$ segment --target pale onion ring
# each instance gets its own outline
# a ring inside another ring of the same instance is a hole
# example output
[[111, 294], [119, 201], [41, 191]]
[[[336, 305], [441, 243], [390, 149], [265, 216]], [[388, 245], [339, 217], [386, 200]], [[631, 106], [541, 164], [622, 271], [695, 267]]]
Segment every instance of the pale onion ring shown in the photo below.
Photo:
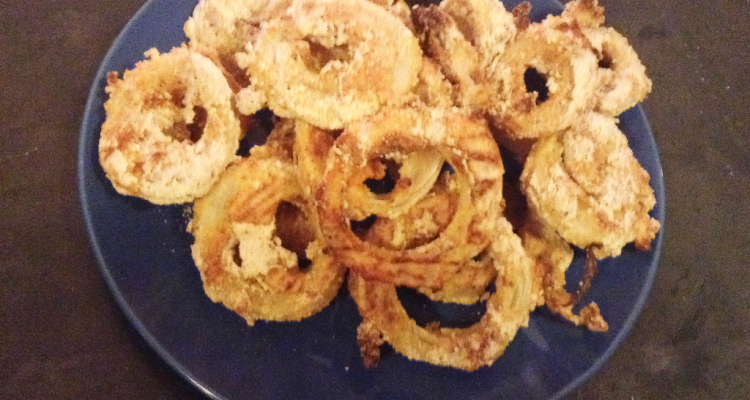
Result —
[[189, 40], [188, 45], [192, 48], [204, 53], [215, 55], [222, 65], [235, 77], [241, 82], [246, 81], [243, 70], [238, 67], [235, 58], [235, 53], [244, 51], [246, 44], [254, 40], [260, 30], [261, 24], [282, 14], [291, 4], [293, 0], [201, 0], [196, 6], [191, 16], [184, 25], [184, 32]]
[[[188, 229], [196, 237], [192, 249], [194, 259], [203, 279], [205, 292], [214, 302], [220, 302], [246, 319], [251, 326], [258, 319], [285, 321], [299, 320], [320, 311], [334, 298], [346, 273], [324, 251], [320, 233], [315, 223], [314, 210], [304, 195], [291, 161], [278, 157], [263, 158], [251, 156], [230, 166], [224, 173], [221, 179], [207, 195], [197, 200], [194, 205], [194, 217]], [[294, 205], [303, 215], [299, 232], [305, 232], [314, 239], [307, 245], [306, 256], [312, 261], [309, 271], [300, 271], [297, 255], [283, 247], [276, 230], [276, 218], [278, 207], [283, 202]], [[242, 261], [236, 260], [238, 253]]]
[[[594, 107], [594, 98], [597, 72], [597, 60], [583, 35], [576, 35], [574, 31], [551, 28], [543, 24], [531, 24], [528, 28], [518, 32], [514, 40], [507, 45], [503, 57], [509, 62], [504, 78], [507, 104], [503, 112], [492, 116], [493, 123], [502, 130], [504, 139], [512, 140], [537, 139], [563, 130], [572, 125], [581, 115]], [[539, 93], [535, 91], [529, 92], [525, 80], [525, 74], [531, 69], [535, 70], [546, 79], [545, 83], [548, 90], [548, 99], [539, 103]]]
[[645, 68], [634, 49], [630, 45], [627, 39], [615, 30], [611, 28], [602, 27], [595, 29], [585, 29], [584, 33], [600, 57], [600, 82], [597, 95], [598, 103], [596, 107], [599, 112], [612, 116], [616, 116], [634, 106], [645, 98], [650, 93], [652, 84], [646, 73]]
[[245, 53], [237, 53], [238, 64], [247, 70], [254, 90], [264, 94], [271, 109], [280, 116], [299, 119], [324, 129], [338, 129], [350, 122], [375, 113], [386, 103], [403, 103], [415, 85], [422, 58], [417, 39], [399, 19], [383, 8], [364, 0], [296, 0], [285, 17], [271, 21], [264, 25], [255, 43], [249, 43]]
[[551, 226], [567, 241], [581, 248], [597, 246], [594, 252], [600, 258], [619, 255], [624, 245], [634, 241], [639, 249], [648, 249], [661, 224], [647, 214], [655, 204], [654, 192], [649, 185], [649, 175], [640, 165], [628, 145], [627, 139], [619, 129], [614, 118], [592, 113], [585, 118], [586, 123], [574, 126], [564, 132], [541, 139], [535, 145], [528, 157], [521, 178], [522, 187], [530, 206], [543, 222]]
[[108, 74], [107, 92], [110, 98], [104, 104], [108, 116], [102, 126], [99, 148], [100, 163], [114, 187], [121, 194], [137, 196], [156, 204], [172, 204], [190, 202], [206, 193], [229, 163], [235, 160], [241, 134], [241, 124], [231, 105], [232, 91], [220, 69], [207, 58], [184, 47], [178, 47], [161, 55], [155, 48], [145, 52], [147, 60], [139, 62], [133, 70], [126, 71], [120, 80], [115, 72]]
[[400, 302], [393, 284], [368, 280], [354, 271], [349, 278], [349, 291], [356, 302], [363, 319], [363, 324], [358, 332], [358, 339], [367, 366], [377, 362], [379, 344], [385, 341], [391, 344], [395, 350], [409, 358], [471, 371], [494, 363], [503, 353], [520, 328], [527, 325], [530, 313], [540, 302], [541, 295], [535, 282], [533, 261], [524, 252], [519, 238], [513, 234], [511, 225], [501, 216], [496, 225], [496, 237], [487, 250], [498, 273], [495, 292], [487, 299], [487, 311], [480, 321], [470, 327], [461, 329], [443, 328], [432, 325], [424, 328], [419, 326], [407, 314]]
[[611, 27], [604, 27], [604, 8], [599, 5], [598, 0], [576, 0], [566, 4], [564, 12], [558, 17], [549, 17], [542, 23], [560, 29], [571, 29], [570, 26], [578, 26], [589, 41], [599, 60], [599, 73], [596, 97], [597, 101], [596, 110], [610, 116], [616, 116], [640, 102], [650, 93], [652, 84], [646, 73], [645, 68], [635, 51], [630, 45], [625, 37]]

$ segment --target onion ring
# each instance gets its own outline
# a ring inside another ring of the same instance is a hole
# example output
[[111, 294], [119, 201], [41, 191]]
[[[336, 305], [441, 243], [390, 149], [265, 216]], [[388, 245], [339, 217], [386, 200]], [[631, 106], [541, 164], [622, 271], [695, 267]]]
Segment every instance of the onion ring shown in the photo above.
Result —
[[[419, 195], [419, 201], [397, 216], [389, 218], [384, 216], [378, 217], [372, 226], [360, 235], [361, 239], [376, 246], [396, 250], [412, 249], [434, 240], [449, 224], [455, 213], [457, 200], [449, 188], [449, 177], [445, 174], [426, 195]], [[296, 128], [296, 139], [294, 149], [297, 165], [305, 187], [311, 192], [320, 185], [325, 171], [328, 152], [333, 147], [334, 137], [331, 133], [311, 126], [303, 122], [298, 122]], [[484, 294], [489, 283], [495, 279], [496, 271], [483, 260], [472, 260], [465, 263], [473, 272], [469, 274], [459, 274], [451, 276], [440, 289], [425, 287], [417, 287], [418, 291], [426, 295], [432, 300], [465, 304], [473, 304]]]
[[[388, 109], [372, 118], [350, 125], [337, 140], [329, 155], [326, 172], [316, 194], [317, 203], [322, 229], [333, 254], [344, 264], [369, 279], [377, 279], [414, 287], [440, 288], [451, 275], [466, 268], [465, 261], [479, 254], [494, 236], [492, 218], [502, 211], [502, 175], [504, 170], [498, 149], [491, 136], [484, 121], [456, 111], [411, 109]], [[350, 228], [351, 215], [348, 205], [351, 187], [363, 184], [357, 170], [386, 155], [405, 154], [423, 150], [438, 151], [454, 169], [452, 189], [457, 197], [457, 206], [452, 220], [435, 240], [415, 248], [397, 251], [379, 247], [361, 240]]]
[[[554, 29], [542, 24], [531, 24], [527, 29], [521, 30], [507, 46], [503, 57], [510, 62], [504, 77], [507, 104], [505, 112], [492, 115], [493, 124], [502, 130], [504, 138], [511, 140], [535, 139], [567, 129], [580, 116], [594, 107], [594, 97], [597, 73], [597, 60], [582, 34], [575, 35], [575, 31]], [[539, 90], [530, 91], [527, 87], [529, 70], [541, 76], [548, 93], [547, 99], [542, 98]]]
[[420, 328], [407, 314], [400, 302], [393, 284], [367, 280], [354, 271], [349, 278], [349, 291], [356, 302], [364, 321], [358, 332], [358, 339], [367, 366], [375, 363], [379, 355], [376, 350], [380, 342], [384, 340], [391, 344], [395, 350], [409, 358], [471, 371], [491, 364], [501, 356], [520, 328], [527, 325], [530, 312], [539, 304], [541, 296], [534, 282], [534, 269], [532, 260], [525, 253], [518, 237], [513, 234], [511, 225], [502, 216], [497, 220], [496, 237], [487, 250], [498, 272], [497, 288], [487, 301], [487, 311], [480, 321], [470, 327], [461, 329], [440, 328], [435, 325]]
[[[601, 315], [598, 305], [593, 302], [583, 307], [577, 316], [572, 310], [579, 296], [566, 292], [565, 287], [566, 279], [565, 274], [571, 263], [574, 255], [571, 246], [552, 229], [531, 215], [519, 231], [525, 251], [536, 261], [538, 266], [543, 272], [543, 287], [545, 303], [548, 308], [576, 325], [582, 325], [593, 331], [603, 332], [608, 330], [608, 325]], [[596, 258], [592, 256], [587, 262], [596, 262]]]
[[188, 45], [192, 48], [203, 53], [215, 55], [222, 65], [235, 77], [241, 82], [246, 82], [243, 70], [239, 68], [235, 59], [235, 53], [244, 51], [246, 43], [254, 41], [258, 34], [262, 23], [282, 14], [291, 4], [293, 0], [202, 0], [196, 6], [191, 16], [184, 25], [184, 32], [189, 40]]
[[513, 19], [513, 14], [507, 11], [502, 3], [496, 0], [445, 0], [440, 3], [439, 7], [446, 12], [456, 21], [458, 28], [466, 39], [468, 39], [481, 56], [483, 68], [491, 72], [497, 70], [502, 62], [503, 53], [506, 46], [515, 36], [516, 30]]
[[238, 63], [247, 70], [254, 90], [264, 94], [270, 107], [277, 115], [301, 120], [325, 129], [338, 129], [350, 122], [375, 113], [385, 104], [404, 102], [415, 85], [422, 58], [417, 39], [400, 20], [381, 7], [364, 0], [297, 0], [288, 11], [287, 18], [274, 19], [264, 26], [255, 42], [248, 45], [246, 52], [237, 54]]
[[610, 116], [616, 116], [640, 102], [650, 93], [652, 84], [646, 73], [645, 68], [635, 51], [630, 45], [625, 37], [612, 28], [603, 26], [605, 20], [604, 15], [604, 8], [599, 5], [598, 0], [577, 0], [567, 3], [564, 11], [560, 17], [550, 16], [541, 23], [560, 29], [567, 29], [571, 26], [578, 27], [590, 43], [599, 61], [596, 110]]
[[647, 213], [655, 206], [654, 192], [649, 185], [649, 175], [639, 164], [628, 145], [627, 139], [618, 128], [614, 118], [592, 113], [585, 119], [587, 123], [572, 127], [563, 133], [544, 138], [537, 142], [528, 157], [521, 177], [522, 189], [526, 195], [530, 206], [543, 222], [551, 226], [567, 241], [581, 248], [597, 246], [594, 250], [597, 257], [618, 256], [625, 244], [634, 241], [638, 249], [650, 249], [650, 245], [661, 225]]
[[493, 101], [495, 94], [502, 94], [501, 90], [492, 86], [482, 66], [482, 59], [479, 52], [463, 34], [455, 20], [445, 11], [437, 6], [431, 5], [426, 7], [417, 5], [412, 11], [412, 19], [420, 38], [420, 43], [426, 56], [434, 60], [440, 67], [442, 73], [454, 87], [453, 99], [455, 104], [473, 111], [482, 110], [500, 102]]
[[627, 39], [612, 28], [603, 27], [596, 29], [587, 29], [583, 31], [600, 57], [599, 70], [601, 75], [597, 98], [598, 99], [597, 110], [607, 115], [616, 116], [639, 103], [651, 92], [652, 84], [646, 73], [645, 68], [635, 51], [629, 44]]
[[[194, 218], [187, 229], [196, 237], [192, 249], [194, 259], [203, 279], [205, 292], [213, 301], [222, 303], [242, 316], [251, 326], [258, 319], [285, 321], [299, 320], [320, 311], [334, 298], [346, 273], [323, 250], [321, 234], [315, 223], [314, 210], [304, 195], [291, 160], [278, 157], [262, 158], [251, 155], [230, 166], [216, 185], [206, 196], [195, 201]], [[299, 255], [283, 247], [279, 229], [284, 225], [275, 220], [284, 215], [297, 225], [291, 227], [298, 243], [296, 252], [304, 254], [312, 262], [309, 271], [301, 271]], [[279, 214], [281, 204], [291, 204], [297, 215]]]
[[241, 124], [231, 105], [232, 91], [220, 69], [207, 58], [182, 46], [161, 55], [155, 48], [145, 52], [147, 60], [139, 62], [133, 70], [126, 71], [121, 80], [115, 71], [108, 75], [107, 91], [109, 98], [105, 105], [107, 117], [102, 126], [99, 148], [100, 163], [114, 187], [121, 194], [137, 196], [156, 204], [173, 204], [189, 202], [206, 193], [229, 163], [235, 160], [241, 134]]

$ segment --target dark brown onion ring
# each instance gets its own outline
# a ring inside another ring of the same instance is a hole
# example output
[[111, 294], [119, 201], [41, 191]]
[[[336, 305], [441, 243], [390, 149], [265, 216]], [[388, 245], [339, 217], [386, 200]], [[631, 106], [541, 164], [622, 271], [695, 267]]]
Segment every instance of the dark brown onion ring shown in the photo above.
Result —
[[[316, 196], [321, 225], [331, 251], [338, 260], [365, 277], [407, 286], [440, 289], [451, 276], [458, 273], [475, 273], [465, 263], [482, 251], [494, 236], [492, 220], [502, 211], [502, 175], [504, 170], [498, 149], [483, 120], [455, 111], [402, 108], [387, 110], [373, 117], [349, 126], [337, 140], [329, 155], [326, 171]], [[379, 247], [360, 239], [350, 228], [351, 215], [347, 205], [351, 186], [363, 185], [358, 170], [372, 161], [391, 154], [423, 151], [427, 148], [440, 153], [454, 169], [455, 192], [458, 197], [456, 211], [452, 220], [436, 239], [417, 248], [398, 251]]]

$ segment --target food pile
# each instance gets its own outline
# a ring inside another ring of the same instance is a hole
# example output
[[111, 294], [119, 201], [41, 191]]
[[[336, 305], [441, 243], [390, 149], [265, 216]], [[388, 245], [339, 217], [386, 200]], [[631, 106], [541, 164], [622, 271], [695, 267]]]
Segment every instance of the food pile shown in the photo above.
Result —
[[[626, 243], [647, 250], [661, 225], [647, 214], [656, 205], [648, 174], [638, 163], [617, 125], [617, 115], [642, 101], [652, 88], [643, 66], [625, 38], [604, 24], [604, 11], [595, 0], [574, 0], [563, 13], [533, 24], [529, 19], [531, 5], [525, 2], [510, 12], [498, 0], [444, 0], [438, 5], [410, 7], [401, 0], [201, 0], [184, 27], [188, 41], [164, 54], [150, 49], [132, 71], [108, 74], [106, 112], [99, 145], [101, 165], [118, 193], [140, 197], [156, 204], [194, 203], [189, 230], [195, 238], [191, 251], [209, 297], [244, 317], [251, 326], [257, 320], [296, 321], [318, 312], [331, 302], [345, 281], [362, 317], [357, 336], [366, 367], [376, 365], [384, 342], [409, 358], [469, 371], [494, 363], [537, 307], [544, 305], [571, 322], [601, 332], [608, 328], [595, 303], [573, 311], [596, 272], [597, 259], [618, 256]], [[443, 328], [439, 322], [417, 325], [401, 304], [396, 287], [410, 287], [434, 301], [465, 304], [486, 303], [486, 313], [468, 328]], [[237, 155], [242, 136], [258, 122], [261, 110], [272, 111], [274, 126], [265, 143], [252, 148], [247, 156]], [[565, 273], [573, 258], [573, 246], [587, 251], [586, 275], [577, 293], [565, 291]], [[518, 173], [506, 173], [503, 159], [519, 167]]]

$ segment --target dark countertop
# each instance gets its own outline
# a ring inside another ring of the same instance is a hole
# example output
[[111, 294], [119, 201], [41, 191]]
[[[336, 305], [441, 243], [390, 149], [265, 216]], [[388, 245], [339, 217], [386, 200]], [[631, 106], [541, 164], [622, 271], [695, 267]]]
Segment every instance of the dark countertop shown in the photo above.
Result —
[[[750, 235], [750, 73], [750, 1], [606, 0], [607, 21], [632, 41], [655, 85], [644, 105], [662, 156], [667, 197], [666, 233], [661, 264], [652, 293], [632, 332], [608, 363], [570, 398], [577, 399], [717, 399], [746, 398], [750, 393]], [[0, 398], [201, 398], [201, 394], [165, 364], [129, 324], [108, 291], [89, 246], [80, 210], [76, 182], [78, 132], [90, 84], [103, 56], [124, 24], [144, 2], [140, 0], [102, 1], [83, 0], [34, 2], [7, 0], [0, 15], [0, 85], [3, 105], [0, 111], [0, 277]]]

